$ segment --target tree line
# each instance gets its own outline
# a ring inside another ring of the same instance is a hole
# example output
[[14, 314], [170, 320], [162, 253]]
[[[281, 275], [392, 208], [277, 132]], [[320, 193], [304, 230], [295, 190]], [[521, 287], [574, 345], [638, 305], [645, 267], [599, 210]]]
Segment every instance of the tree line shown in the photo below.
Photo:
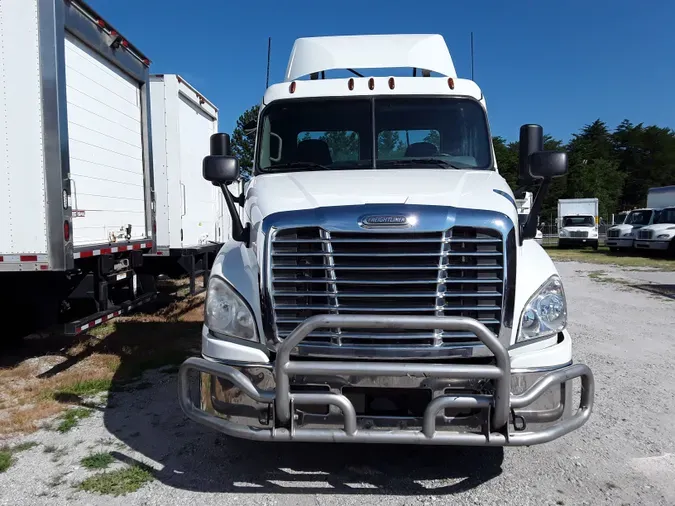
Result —
[[[601, 217], [646, 205], [647, 191], [652, 187], [675, 185], [675, 130], [654, 125], [634, 124], [626, 119], [612, 130], [600, 119], [584, 126], [567, 143], [549, 136], [544, 138], [544, 147], [548, 150], [564, 150], [568, 152], [569, 170], [566, 176], [554, 180], [543, 206], [542, 215], [556, 214], [558, 198], [598, 197]], [[253, 158], [253, 140], [245, 130], [245, 125], [257, 119], [259, 108], [256, 104], [241, 115], [232, 134], [232, 153], [238, 157], [245, 177], [249, 176]], [[499, 171], [514, 191], [518, 189], [518, 162], [519, 144], [498, 136], [492, 138]], [[386, 152], [397, 156], [405, 151], [405, 142], [394, 132], [385, 132], [378, 140], [380, 153]], [[324, 135], [342, 136], [346, 139], [331, 139], [330, 146], [342, 145], [347, 151], [354, 152], [351, 144], [356, 141], [345, 132], [330, 132]]]

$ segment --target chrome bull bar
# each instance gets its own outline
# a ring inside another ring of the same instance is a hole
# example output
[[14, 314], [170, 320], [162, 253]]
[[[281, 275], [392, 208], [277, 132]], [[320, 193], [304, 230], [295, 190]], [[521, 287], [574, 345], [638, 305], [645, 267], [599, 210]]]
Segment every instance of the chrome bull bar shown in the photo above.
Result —
[[[508, 352], [493, 333], [477, 320], [461, 317], [342, 315], [317, 315], [309, 318], [297, 327], [279, 346], [274, 367], [275, 391], [259, 390], [245, 374], [233, 367], [199, 358], [190, 358], [181, 366], [179, 374], [179, 401], [183, 410], [191, 419], [233, 436], [256, 440], [335, 442], [405, 443], [451, 445], [480, 445], [503, 446], [530, 445], [551, 441], [582, 426], [590, 418], [594, 397], [594, 382], [592, 373], [586, 365], [578, 364], [555, 370], [542, 377], [521, 395], [510, 395], [511, 370]], [[291, 351], [314, 330], [327, 328], [410, 329], [437, 329], [473, 332], [495, 356], [495, 365], [402, 363], [384, 362], [291, 361]], [[358, 429], [356, 411], [351, 401], [344, 395], [329, 392], [291, 393], [290, 388], [290, 375], [342, 375], [487, 379], [494, 380], [495, 389], [493, 395], [443, 395], [435, 398], [427, 405], [423, 417], [422, 430], [382, 430]], [[274, 413], [281, 427], [263, 429], [234, 424], [200, 409], [190, 399], [189, 374], [192, 370], [226, 379], [256, 401], [274, 405]], [[530, 405], [548, 389], [577, 377], [581, 378], [581, 398], [578, 411], [570, 418], [535, 432], [509, 432], [508, 422], [512, 410]], [[487, 409], [486, 425], [482, 433], [436, 431], [436, 417], [446, 408]], [[309, 405], [333, 405], [341, 410], [344, 421], [344, 429], [296, 428], [294, 404]]]

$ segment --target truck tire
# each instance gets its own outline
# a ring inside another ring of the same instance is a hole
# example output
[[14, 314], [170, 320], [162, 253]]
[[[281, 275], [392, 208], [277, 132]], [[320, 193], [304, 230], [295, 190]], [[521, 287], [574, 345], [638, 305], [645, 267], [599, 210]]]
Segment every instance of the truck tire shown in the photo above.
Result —
[[594, 243], [593, 245], [592, 243], [592, 247], [594, 251], [597, 251], [599, 246], [598, 243]]
[[615, 247], [609, 247], [610, 252], [614, 253], [618, 252], [619, 248]]
[[670, 240], [669, 246], [667, 251], [667, 255], [672, 258], [675, 258], [675, 238], [674, 238]]

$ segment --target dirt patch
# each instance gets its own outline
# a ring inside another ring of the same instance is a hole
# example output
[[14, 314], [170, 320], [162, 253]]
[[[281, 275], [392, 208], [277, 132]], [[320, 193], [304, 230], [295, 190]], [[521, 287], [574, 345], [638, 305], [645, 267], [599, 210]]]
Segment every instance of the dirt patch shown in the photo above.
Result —
[[63, 336], [35, 336], [10, 355], [3, 356], [0, 365], [0, 439], [19, 433], [31, 432], [39, 428], [43, 422], [60, 414], [74, 405], [86, 405], [89, 398], [110, 389], [125, 388], [126, 384], [137, 379], [144, 370], [179, 363], [188, 356], [198, 353], [200, 342], [200, 330], [203, 319], [204, 294], [179, 298], [178, 294], [186, 284], [174, 281], [167, 284], [168, 290], [160, 294], [159, 302], [144, 308], [144, 312], [118, 318], [75, 338]]

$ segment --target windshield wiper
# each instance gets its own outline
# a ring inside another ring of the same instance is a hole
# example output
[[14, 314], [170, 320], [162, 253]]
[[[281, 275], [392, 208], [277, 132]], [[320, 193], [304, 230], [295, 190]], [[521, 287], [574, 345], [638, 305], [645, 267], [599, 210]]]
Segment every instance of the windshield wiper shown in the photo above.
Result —
[[383, 166], [401, 166], [399, 167], [414, 165], [434, 165], [443, 168], [449, 168], [459, 170], [463, 170], [467, 168], [460, 167], [440, 158], [410, 158], [412, 159], [388, 160], [378, 160], [377, 163], [378, 167]]
[[285, 163], [272, 165], [263, 169], [274, 171], [278, 169], [292, 169], [297, 168], [316, 169], [331, 170], [331, 167], [312, 162], [295, 161]]

